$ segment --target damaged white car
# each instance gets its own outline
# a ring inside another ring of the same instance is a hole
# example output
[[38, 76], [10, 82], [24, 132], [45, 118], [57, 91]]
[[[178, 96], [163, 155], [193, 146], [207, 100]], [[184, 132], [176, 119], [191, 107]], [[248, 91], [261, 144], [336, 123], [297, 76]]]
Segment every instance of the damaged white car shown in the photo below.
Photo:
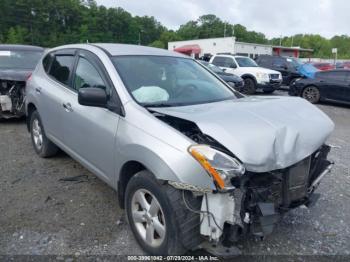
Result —
[[139, 244], [148, 254], [182, 254], [189, 250], [204, 248], [217, 255], [237, 252], [234, 245], [242, 236], [250, 234], [264, 236], [272, 232], [274, 226], [289, 209], [302, 205], [311, 205], [317, 198], [314, 192], [323, 177], [331, 170], [333, 163], [327, 159], [330, 147], [325, 144], [334, 127], [333, 122], [316, 107], [301, 98], [279, 97], [246, 97], [235, 91], [212, 72], [189, 57], [164, 50], [138, 46], [110, 44], [91, 44], [87, 45], [69, 45], [50, 50], [38, 65], [27, 85], [26, 112], [34, 149], [42, 157], [53, 156], [59, 147], [118, 191], [120, 205], [125, 208], [130, 226]]
[[20, 45], [0, 45], [0, 118], [6, 118], [21, 117], [25, 115], [25, 84], [27, 79], [37, 64], [44, 50], [43, 48], [34, 46]]

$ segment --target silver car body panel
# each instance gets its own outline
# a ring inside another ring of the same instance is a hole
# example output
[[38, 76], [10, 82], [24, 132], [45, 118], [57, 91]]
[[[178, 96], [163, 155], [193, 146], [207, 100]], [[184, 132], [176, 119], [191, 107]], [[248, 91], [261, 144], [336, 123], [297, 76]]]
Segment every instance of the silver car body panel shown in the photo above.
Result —
[[[114, 47], [107, 50], [113, 55], [119, 55], [136, 54], [131, 50], [140, 50], [138, 46], [130, 46], [125, 49], [125, 45], [115, 45], [104, 44], [99, 47], [91, 45], [69, 45], [49, 50], [48, 52], [65, 49], [81, 49], [90, 51], [97, 55], [103, 64], [109, 75], [124, 107], [126, 115], [122, 117], [106, 109], [79, 105], [76, 93], [46, 75], [41, 60], [27, 85], [26, 110], [31, 103], [35, 105], [38, 110], [44, 124], [46, 136], [71, 156], [114, 188], [117, 189], [117, 183], [119, 179], [119, 175], [124, 165], [130, 161], [137, 161], [149, 169], [158, 179], [174, 181], [196, 186], [200, 188], [214, 190], [215, 186], [212, 179], [200, 165], [187, 151], [188, 147], [193, 144], [191, 140], [171, 127], [159, 120], [133, 100], [125, 87], [109, 57], [104, 50], [109, 46]], [[160, 55], [169, 54], [169, 52], [153, 48], [141, 47], [144, 51], [136, 53], [142, 55]], [[68, 112], [63, 108], [62, 103], [70, 103], [72, 111]], [[119, 46], [130, 52], [118, 52], [112, 50]], [[39, 87], [40, 92], [36, 92]]]
[[257, 172], [264, 172], [286, 168], [300, 161], [313, 153], [323, 145], [331, 133], [334, 128], [334, 124], [323, 112], [313, 105], [305, 100], [300, 98], [280, 97], [246, 97], [241, 99], [198, 105], [179, 107], [155, 108], [154, 111], [192, 121], [198, 125], [202, 132], [212, 137], [228, 149], [243, 162], [247, 170]]
[[[121, 116], [106, 109], [82, 106], [77, 103], [77, 94], [48, 76], [40, 61], [27, 86], [26, 110], [31, 103], [36, 106], [42, 119], [47, 136], [75, 159], [116, 189], [120, 173], [124, 165], [131, 161], [137, 161], [146, 167], [159, 179], [174, 181], [205, 188], [216, 189], [212, 179], [203, 168], [188, 152], [188, 148], [195, 142], [159, 119], [134, 101], [124, 85], [109, 56], [126, 55], [157, 55], [186, 57], [180, 54], [159, 49], [129, 45], [105, 44], [90, 45], [80, 44], [64, 46], [52, 49], [47, 52], [65, 49], [81, 49], [90, 51], [96, 55], [104, 66], [118, 94], [125, 111], [125, 116]], [[158, 112], [175, 116], [195, 122], [203, 132], [213, 137], [238, 157], [246, 166], [248, 170], [262, 172], [285, 167], [294, 163], [309, 155], [324, 143], [333, 128], [332, 121], [314, 106], [297, 98], [277, 98], [247, 98], [224, 102], [173, 108], [156, 108]], [[68, 112], [62, 107], [62, 103], [70, 102], [73, 111]], [[40, 94], [35, 90], [40, 87]]]

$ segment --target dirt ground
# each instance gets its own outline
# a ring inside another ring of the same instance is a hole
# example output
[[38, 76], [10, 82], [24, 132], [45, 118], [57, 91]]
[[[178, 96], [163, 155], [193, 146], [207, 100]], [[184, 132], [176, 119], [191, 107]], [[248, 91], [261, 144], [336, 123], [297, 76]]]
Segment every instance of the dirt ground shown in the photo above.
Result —
[[[31, 144], [30, 137], [23, 120], [12, 120], [0, 122], [0, 255], [54, 255], [59, 257], [66, 255], [78, 256], [89, 255], [128, 255], [143, 254], [124, 219], [123, 212], [118, 206], [116, 193], [79, 164], [63, 153], [51, 159], [41, 159], [35, 154]], [[239, 245], [244, 254], [275, 255], [350, 255], [350, 131], [350, 107], [324, 104], [318, 106], [336, 123], [336, 128], [329, 142], [334, 147], [329, 157], [336, 162], [332, 173], [325, 177], [317, 191], [322, 194], [320, 200], [310, 209], [300, 207], [288, 213], [275, 229], [273, 233], [263, 241], [253, 238], [242, 241]], [[66, 177], [80, 176], [77, 181], [63, 181]]]

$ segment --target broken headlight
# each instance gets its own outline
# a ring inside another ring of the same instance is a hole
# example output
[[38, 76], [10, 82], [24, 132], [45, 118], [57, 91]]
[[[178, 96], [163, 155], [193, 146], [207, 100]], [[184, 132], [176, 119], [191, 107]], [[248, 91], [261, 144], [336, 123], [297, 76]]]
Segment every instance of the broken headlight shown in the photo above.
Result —
[[245, 170], [244, 166], [237, 159], [230, 156], [209, 146], [205, 145], [194, 145], [189, 148], [189, 151], [191, 154], [202, 166], [213, 178], [216, 185], [219, 189], [226, 189], [232, 187], [232, 185], [230, 182], [231, 178], [244, 174]]

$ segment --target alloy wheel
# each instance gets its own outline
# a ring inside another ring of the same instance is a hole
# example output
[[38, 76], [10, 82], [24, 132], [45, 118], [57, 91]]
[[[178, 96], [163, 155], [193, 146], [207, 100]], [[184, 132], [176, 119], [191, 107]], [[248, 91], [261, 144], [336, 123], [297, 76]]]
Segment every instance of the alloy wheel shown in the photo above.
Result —
[[134, 194], [132, 198], [131, 203], [132, 218], [138, 233], [143, 241], [148, 245], [152, 247], [159, 247], [164, 241], [166, 233], [166, 226], [165, 222], [164, 213], [158, 201], [154, 195], [147, 190], [143, 189], [138, 189]]
[[303, 92], [303, 95], [301, 96], [307, 100], [312, 103], [316, 103], [318, 102], [320, 98], [320, 94], [318, 89], [316, 87], [310, 86], [311, 87], [306, 87]]

